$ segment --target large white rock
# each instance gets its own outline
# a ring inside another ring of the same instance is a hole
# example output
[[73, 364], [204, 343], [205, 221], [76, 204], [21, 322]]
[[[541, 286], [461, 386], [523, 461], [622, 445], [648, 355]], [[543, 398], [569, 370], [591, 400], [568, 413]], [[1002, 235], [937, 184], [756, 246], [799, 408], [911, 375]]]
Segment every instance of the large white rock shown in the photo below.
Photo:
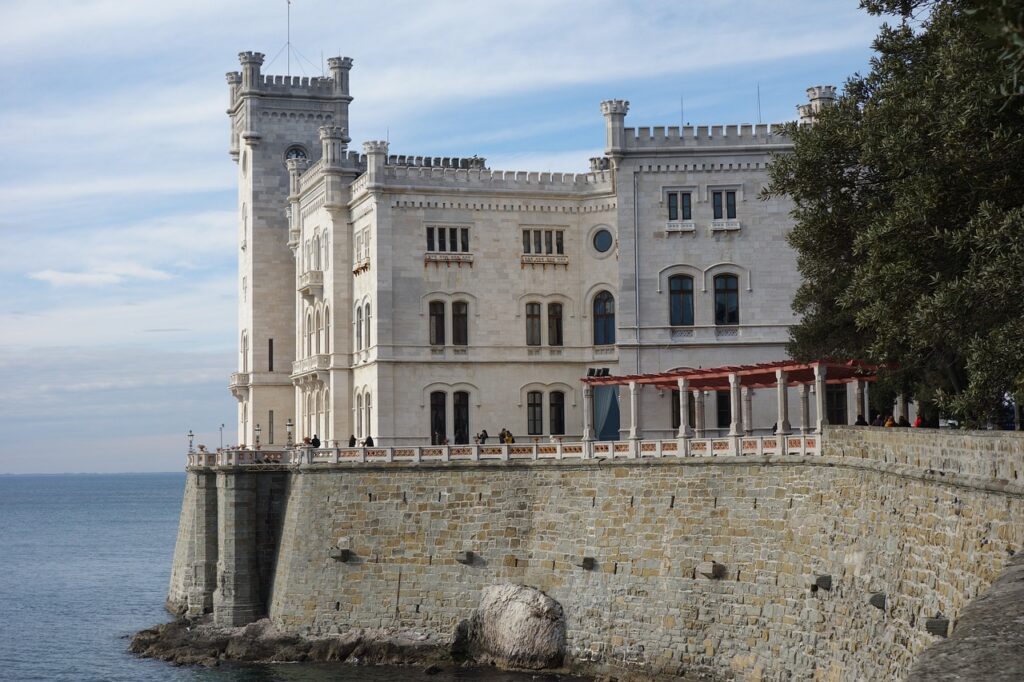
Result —
[[561, 667], [565, 652], [566, 626], [562, 607], [557, 601], [540, 591], [524, 585], [503, 584], [489, 587], [484, 590], [479, 607], [472, 618], [459, 624], [453, 649], [476, 660], [506, 668], [537, 669]]

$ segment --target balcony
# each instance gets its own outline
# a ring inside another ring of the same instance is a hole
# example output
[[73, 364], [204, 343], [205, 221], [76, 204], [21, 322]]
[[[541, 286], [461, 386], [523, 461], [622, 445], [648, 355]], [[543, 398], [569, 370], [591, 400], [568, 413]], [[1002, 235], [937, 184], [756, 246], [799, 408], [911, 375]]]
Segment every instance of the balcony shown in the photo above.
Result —
[[239, 400], [244, 400], [248, 394], [250, 383], [250, 373], [235, 372], [231, 374], [228, 387], [234, 397]]
[[545, 268], [549, 265], [556, 266], [560, 266], [568, 268], [569, 260], [568, 256], [564, 255], [529, 255], [525, 254], [521, 256], [521, 268], [525, 268], [527, 265], [534, 267], [539, 265]]
[[439, 265], [443, 263], [449, 268], [454, 262], [460, 269], [464, 263], [472, 267], [474, 258], [473, 254], [467, 253], [437, 252], [427, 252], [424, 256], [424, 263]]
[[316, 354], [293, 362], [292, 369], [292, 379], [297, 378], [323, 371], [329, 370], [331, 365], [331, 356], [328, 354]]
[[303, 296], [310, 297], [316, 296], [322, 294], [323, 288], [323, 272], [319, 270], [308, 270], [300, 275], [298, 290]]
[[666, 223], [666, 227], [665, 229], [667, 233], [694, 233], [696, 230], [694, 221], [690, 220], [685, 221], [670, 221]]
[[369, 257], [364, 257], [354, 262], [352, 271], [354, 275], [358, 275], [363, 273], [369, 271], [370, 267], [370, 261]]

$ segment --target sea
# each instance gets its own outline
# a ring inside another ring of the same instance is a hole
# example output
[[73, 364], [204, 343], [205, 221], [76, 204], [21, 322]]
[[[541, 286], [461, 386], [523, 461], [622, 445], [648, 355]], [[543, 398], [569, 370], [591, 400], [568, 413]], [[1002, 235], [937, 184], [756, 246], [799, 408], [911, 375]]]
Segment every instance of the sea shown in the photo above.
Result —
[[455, 681], [518, 682], [560, 679], [556, 676], [508, 673], [487, 669], [452, 668], [430, 676], [417, 667], [368, 667], [341, 663], [323, 664], [223, 665], [213, 668], [175, 666], [133, 656], [127, 649], [132, 633], [170, 619], [164, 607], [185, 479], [184, 473], [94, 475], [0, 475], [0, 681], [101, 681], [302, 682], [351, 681], [384, 682]]

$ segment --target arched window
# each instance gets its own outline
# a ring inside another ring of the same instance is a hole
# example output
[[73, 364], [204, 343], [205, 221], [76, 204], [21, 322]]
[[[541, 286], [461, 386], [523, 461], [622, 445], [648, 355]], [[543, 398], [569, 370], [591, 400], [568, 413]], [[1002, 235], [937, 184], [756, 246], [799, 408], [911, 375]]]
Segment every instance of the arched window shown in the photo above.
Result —
[[329, 307], [325, 307], [324, 312], [324, 353], [331, 353], [330, 347], [331, 345], [330, 339], [331, 333]]
[[615, 304], [613, 296], [607, 291], [601, 291], [595, 297], [593, 303], [593, 333], [595, 345], [609, 345], [615, 343]]
[[564, 413], [565, 401], [565, 394], [561, 391], [554, 391], [549, 394], [550, 416], [550, 435], [564, 435], [565, 431], [565, 417]]
[[363, 313], [362, 306], [357, 306], [356, 310], [355, 333], [355, 348], [357, 351], [362, 349], [362, 341]]
[[363, 396], [359, 394], [356, 399], [356, 432], [355, 434], [358, 439], [363, 437], [362, 425], [363, 423]]
[[371, 395], [368, 391], [364, 396], [365, 418], [365, 428], [364, 432], [367, 437], [372, 436], [371, 427], [372, 418]]
[[246, 330], [243, 330], [240, 342], [240, 371], [244, 373], [248, 372], [248, 335]]
[[431, 444], [438, 445], [444, 443], [446, 436], [446, 393], [442, 391], [435, 391], [430, 394], [430, 418]]
[[319, 310], [316, 314], [315, 325], [316, 338], [315, 339], [315, 351], [318, 355], [321, 351], [322, 345], [321, 339], [322, 331], [322, 318]]
[[465, 391], [455, 391], [453, 397], [454, 444], [469, 444], [469, 393]]
[[561, 303], [549, 303], [547, 308], [548, 314], [548, 344], [551, 346], [563, 346], [563, 307]]
[[739, 324], [738, 279], [736, 275], [730, 274], [721, 274], [714, 277], [715, 303], [715, 325], [734, 325]]
[[526, 344], [529, 346], [539, 346], [541, 343], [541, 304], [536, 302], [531, 302], [526, 304]]
[[443, 301], [433, 301], [429, 303], [429, 341], [431, 345], [445, 345], [445, 305]]
[[462, 346], [468, 345], [468, 303], [464, 301], [456, 301], [452, 303], [452, 341], [453, 345]]
[[366, 303], [364, 307], [365, 308], [364, 317], [364, 347], [368, 349], [371, 345], [371, 307], [369, 303]]
[[306, 353], [307, 357], [313, 355], [313, 341], [315, 333], [315, 326], [313, 320], [313, 316], [312, 312], [308, 312], [306, 320]]
[[330, 393], [329, 389], [325, 389], [324, 392], [323, 406], [324, 416], [324, 424], [322, 430], [322, 441], [326, 444], [327, 440], [330, 438], [331, 426], [332, 421], [330, 415], [331, 406], [330, 405]]
[[694, 322], [694, 311], [693, 278], [685, 275], [676, 275], [669, 278], [670, 325], [675, 326], [692, 326]]
[[325, 271], [329, 266], [329, 250], [328, 246], [329, 242], [329, 237], [326, 231], [323, 236], [322, 243], [322, 264]]
[[320, 264], [321, 265], [320, 259], [321, 255], [319, 234], [313, 237], [312, 248], [312, 253], [313, 257], [312, 268], [314, 270], [321, 270]]
[[527, 396], [528, 419], [527, 430], [529, 435], [541, 435], [543, 432], [543, 393], [539, 391], [530, 391]]

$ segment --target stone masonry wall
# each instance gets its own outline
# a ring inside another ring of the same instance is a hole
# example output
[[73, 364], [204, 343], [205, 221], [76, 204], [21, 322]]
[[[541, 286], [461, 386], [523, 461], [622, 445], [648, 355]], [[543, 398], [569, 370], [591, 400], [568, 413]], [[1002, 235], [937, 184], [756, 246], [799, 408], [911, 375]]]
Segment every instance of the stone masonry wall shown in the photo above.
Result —
[[[1018, 435], [843, 427], [827, 430], [824, 457], [766, 457], [564, 461], [305, 466], [290, 473], [280, 545], [267, 609], [277, 625], [296, 632], [329, 633], [353, 627], [406, 626], [448, 633], [474, 609], [484, 586], [517, 581], [543, 589], [565, 607], [572, 660], [632, 669], [645, 674], [708, 671], [717, 677], [750, 680], [903, 680], [912, 662], [937, 638], [925, 631], [925, 621], [940, 613], [954, 624], [962, 608], [993, 581], [1024, 538], [1024, 486], [1015, 480], [1024, 467], [1024, 439]], [[340, 541], [354, 553], [347, 563], [329, 556]], [[709, 560], [725, 567], [719, 580], [704, 576]], [[870, 597], [885, 594], [883, 609], [870, 605]], [[475, 553], [469, 565], [457, 561], [465, 550]], [[593, 571], [581, 567], [583, 556], [597, 561]]]
[[186, 612], [191, 573], [191, 563], [194, 550], [194, 520], [196, 489], [196, 475], [189, 471], [186, 479], [178, 530], [172, 564], [170, 581], [166, 603], [167, 609], [173, 613], [180, 614]]

